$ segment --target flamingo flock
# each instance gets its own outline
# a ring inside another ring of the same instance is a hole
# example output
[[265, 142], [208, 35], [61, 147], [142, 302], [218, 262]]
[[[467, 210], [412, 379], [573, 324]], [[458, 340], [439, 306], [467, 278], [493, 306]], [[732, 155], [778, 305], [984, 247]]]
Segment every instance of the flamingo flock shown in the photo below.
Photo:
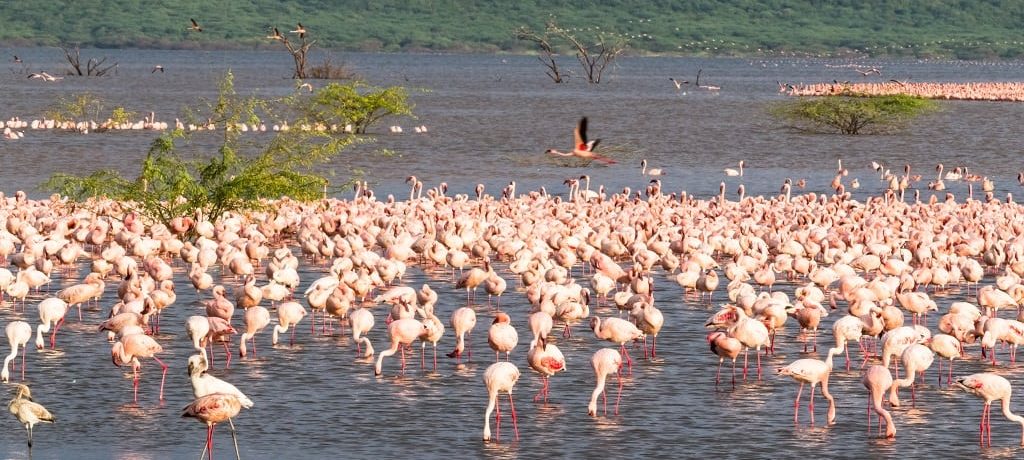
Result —
[[[448, 368], [478, 370], [488, 395], [483, 440], [500, 440], [501, 396], [507, 394], [515, 441], [520, 435], [514, 394], [525, 370], [535, 371], [540, 380], [535, 405], [561, 404], [606, 417], [610, 378], [616, 394], [612, 417], [632, 403], [622, 395], [652, 376], [645, 369], [666, 359], [656, 347], [678, 349], [681, 330], [705, 338], [708, 375], [705, 391], [722, 391], [721, 365], [732, 360], [732, 390], [764, 378], [763, 363], [780, 364], [775, 373], [801, 384], [794, 401], [794, 424], [798, 426], [802, 388], [810, 383], [809, 420], [813, 425], [815, 390], [827, 400], [826, 427], [845, 417], [842, 401], [854, 395], [835, 393], [836, 382], [860, 378], [871, 410], [885, 423], [883, 438], [894, 438], [904, 410], [898, 390], [910, 387], [913, 406], [928, 404], [934, 395], [925, 374], [938, 356], [948, 367], [938, 378], [984, 400], [980, 443], [991, 444], [989, 404], [1001, 400], [1005, 417], [1020, 422], [1009, 406], [1012, 383], [999, 373], [1015, 364], [1015, 347], [1024, 342], [1021, 305], [1024, 300], [1024, 241], [1017, 238], [1021, 211], [1015, 203], [989, 200], [904, 201], [896, 188], [861, 202], [844, 193], [765, 196], [699, 198], [673, 194], [591, 194], [575, 185], [566, 197], [535, 190], [518, 196], [512, 186], [497, 197], [485, 194], [448, 196], [443, 186], [417, 195], [418, 180], [410, 180], [414, 188], [408, 200], [377, 201], [371, 193], [310, 204], [281, 199], [269, 210], [225, 214], [215, 221], [192, 215], [165, 224], [150, 222], [112, 201], [96, 200], [87, 207], [68, 207], [59, 199], [33, 200], [22, 193], [0, 199], [0, 291], [11, 320], [6, 328], [10, 349], [3, 368], [3, 381], [59, 378], [60, 367], [35, 368], [24, 350], [35, 326], [38, 353], [57, 353], [84, 334], [107, 333], [112, 363], [131, 367], [132, 405], [164, 400], [167, 370], [188, 368], [194, 399], [181, 413], [207, 424], [206, 450], [212, 455], [214, 426], [241, 416], [260, 401], [214, 375], [231, 368], [231, 344], [238, 333], [240, 366], [301, 351], [312, 337], [343, 336], [360, 364], [380, 381], [415, 378], [406, 355], [420, 341], [422, 373], [438, 374]], [[159, 331], [161, 314], [188, 334], [188, 359], [167, 352], [175, 336]], [[967, 377], [953, 376], [953, 361], [981, 362], [970, 350], [977, 348], [987, 371]], [[489, 325], [476, 333], [495, 351], [495, 363], [471, 355], [477, 320]], [[594, 385], [589, 398], [559, 389], [562, 373]], [[174, 285], [189, 282], [198, 291], [195, 301], [183, 302]], [[678, 323], [680, 309], [700, 310], [706, 322]], [[817, 331], [832, 331], [835, 346], [817, 350]], [[431, 281], [417, 286], [404, 280], [413, 268]], [[522, 297], [528, 305], [491, 301], [502, 294]], [[448, 362], [436, 360], [437, 345], [451, 351]], [[591, 333], [572, 334], [573, 324], [589, 323]], [[426, 365], [426, 344], [434, 346], [433, 367]], [[89, 324], [89, 328], [60, 329], [68, 321]], [[215, 363], [216, 343], [224, 347], [225, 361]], [[682, 297], [664, 294], [675, 283], [683, 290]], [[476, 302], [475, 290], [483, 286], [489, 300]], [[81, 308], [81, 321], [66, 316], [73, 307]], [[161, 386], [155, 384], [155, 367], [160, 366]], [[21, 369], [11, 372], [20, 351]], [[841, 355], [845, 367], [832, 366]]]

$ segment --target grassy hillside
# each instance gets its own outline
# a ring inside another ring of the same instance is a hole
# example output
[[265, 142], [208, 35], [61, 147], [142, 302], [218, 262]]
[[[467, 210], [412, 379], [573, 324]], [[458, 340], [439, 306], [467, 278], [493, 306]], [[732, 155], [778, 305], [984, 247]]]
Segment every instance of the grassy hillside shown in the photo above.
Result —
[[[1020, 28], [1024, 21], [1024, 2], [1017, 0], [941, 0], [917, 1], [895, 0], [650, 0], [556, 1], [354, 0], [277, 1], [273, 0], [185, 0], [173, 2], [114, 0], [32, 2], [2, 0], [0, 41], [10, 44], [54, 44], [65, 42], [104, 47], [209, 48], [271, 46], [265, 37], [273, 25], [284, 33], [301, 21], [321, 46], [354, 50], [386, 50], [522, 51], [528, 47], [514, 39], [512, 31], [521, 25], [539, 29], [552, 14], [565, 27], [579, 28], [582, 35], [598, 31], [627, 37], [633, 52], [733, 55], [775, 55], [794, 52], [825, 55], [841, 53], [966, 58], [1017, 57], [1024, 53], [1024, 40]], [[205, 30], [201, 33], [187, 31], [190, 16], [196, 18]]]

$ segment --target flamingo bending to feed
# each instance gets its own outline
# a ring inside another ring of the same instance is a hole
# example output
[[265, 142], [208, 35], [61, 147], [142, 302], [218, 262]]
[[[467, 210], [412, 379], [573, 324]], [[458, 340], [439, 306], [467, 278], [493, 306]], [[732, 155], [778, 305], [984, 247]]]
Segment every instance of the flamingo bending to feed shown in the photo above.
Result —
[[1024, 446], [1024, 417], [1015, 414], [1010, 411], [1010, 400], [1012, 389], [1009, 381], [1004, 377], [991, 373], [978, 373], [957, 379], [956, 384], [966, 391], [985, 400], [980, 426], [980, 442], [983, 447], [987, 443], [991, 447], [991, 427], [990, 416], [991, 402], [1001, 400], [1003, 414], [1008, 419], [1021, 424], [1022, 428], [1021, 445]]
[[861, 380], [862, 384], [869, 390], [868, 409], [868, 429], [870, 435], [870, 427], [871, 423], [870, 412], [872, 409], [879, 415], [879, 431], [881, 431], [881, 419], [884, 418], [886, 425], [885, 438], [895, 438], [896, 430], [890, 412], [883, 408], [883, 394], [893, 386], [893, 379], [889, 370], [883, 366], [879, 365], [871, 365], [864, 373]]
[[604, 414], [607, 415], [607, 393], [605, 390], [605, 384], [608, 375], [614, 374], [618, 375], [618, 393], [616, 398], [615, 415], [618, 415], [619, 401], [620, 403], [623, 383], [619, 370], [622, 364], [622, 358], [617, 350], [610, 348], [606, 348], [596, 351], [591, 360], [592, 367], [595, 373], [596, 379], [596, 384], [591, 397], [588, 407], [588, 414], [592, 416], [597, 416], [597, 407], [596, 402], [598, 396], [603, 394], [603, 398]]
[[4, 359], [3, 368], [0, 372], [0, 379], [5, 383], [9, 381], [9, 371], [10, 363], [16, 358], [19, 345], [22, 349], [22, 380], [24, 380], [25, 370], [25, 348], [32, 335], [32, 329], [30, 325], [23, 321], [12, 321], [6, 326], [5, 331], [11, 350], [10, 354]]
[[[515, 433], [515, 440], [519, 439], [516, 414], [511, 394], [512, 389], [520, 376], [520, 372], [517, 367], [509, 362], [496, 362], [488, 367], [483, 378], [489, 397], [488, 405], [485, 411], [485, 422], [483, 434], [483, 441], [491, 441], [491, 433], [489, 419], [491, 412], [495, 409], [499, 392], [503, 391], [508, 394], [512, 420]], [[500, 405], [496, 412], [496, 431], [495, 440], [500, 434]]]
[[827, 413], [827, 423], [830, 425], [835, 423], [836, 411], [834, 398], [828, 391], [828, 382], [832, 367], [832, 354], [830, 351], [825, 361], [807, 358], [799, 359], [788, 365], [777, 369], [779, 375], [789, 376], [801, 384], [794, 402], [794, 423], [798, 423], [799, 402], [805, 383], [811, 383], [811, 395], [808, 407], [810, 414], [811, 424], [814, 425], [814, 390], [817, 385], [821, 384], [821, 393], [829, 402], [829, 407]]
[[162, 347], [150, 336], [140, 333], [125, 335], [113, 345], [111, 352], [113, 363], [119, 367], [130, 363], [134, 374], [133, 384], [134, 394], [134, 402], [137, 402], [137, 396], [140, 379], [138, 371], [142, 367], [139, 358], [152, 358], [162, 366], [162, 375], [159, 400], [163, 401], [163, 390], [168, 366], [155, 355], [163, 351]]

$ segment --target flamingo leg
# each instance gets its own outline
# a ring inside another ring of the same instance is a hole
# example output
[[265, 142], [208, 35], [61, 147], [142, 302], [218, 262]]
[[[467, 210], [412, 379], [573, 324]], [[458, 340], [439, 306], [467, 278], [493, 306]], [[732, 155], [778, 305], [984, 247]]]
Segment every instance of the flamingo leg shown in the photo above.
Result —
[[255, 337], [254, 335], [251, 339], [252, 347], [253, 358], [257, 357], [256, 356], [256, 346]]
[[622, 395], [623, 381], [620, 373], [618, 376], [618, 390], [616, 400], [615, 410], [614, 414], [617, 415], [619, 414], [619, 405]]
[[717, 387], [720, 382], [720, 376], [722, 364], [724, 360], [724, 358], [720, 358], [718, 369], [716, 375], [716, 380], [715, 382]]
[[810, 392], [810, 400], [808, 405], [810, 416], [810, 423], [813, 427], [814, 423], [814, 408], [815, 384], [812, 382]]
[[26, 351], [24, 346], [22, 349], [22, 359], [21, 374], [21, 378], [23, 382], [25, 379], [25, 368]]
[[164, 383], [165, 383], [168, 366], [162, 361], [154, 355], [153, 358], [155, 360], [162, 366], [162, 376], [160, 390], [160, 394], [159, 398], [162, 402], [164, 399]]
[[133, 380], [134, 402], [137, 403], [137, 397], [139, 382], [139, 377], [137, 368], [133, 368], [134, 375]]
[[508, 394], [511, 412], [511, 416], [515, 435], [515, 438], [518, 442], [519, 436], [517, 424], [517, 418], [512, 397], [510, 391]]
[[229, 350], [229, 342], [227, 341], [223, 341], [225, 342], [222, 342], [224, 346], [226, 357], [226, 363], [225, 368], [230, 368], [231, 354]]
[[57, 332], [59, 328], [64, 322], [64, 318], [62, 317], [55, 325], [50, 338], [51, 349], [55, 348], [55, 339]]
[[796, 398], [794, 402], [794, 424], [798, 424], [798, 413], [799, 403], [802, 393], [804, 387], [804, 383], [801, 381]]
[[652, 340], [651, 353], [651, 357], [652, 359], [656, 358], [656, 351], [657, 335], [655, 335]]
[[231, 433], [236, 455], [236, 460], [240, 460], [240, 454], [237, 441], [236, 432], [233, 422], [230, 417], [228, 420], [231, 428]]

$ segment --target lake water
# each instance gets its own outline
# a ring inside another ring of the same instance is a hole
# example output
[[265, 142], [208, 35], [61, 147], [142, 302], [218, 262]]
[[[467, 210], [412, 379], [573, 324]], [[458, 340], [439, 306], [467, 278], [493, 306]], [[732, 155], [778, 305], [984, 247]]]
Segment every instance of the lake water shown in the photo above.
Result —
[[[648, 179], [640, 175], [640, 159], [665, 170], [663, 189], [709, 198], [724, 180], [731, 198], [741, 182], [750, 194], [775, 194], [785, 178], [807, 179], [807, 191], [827, 191], [839, 159], [862, 184], [855, 197], [877, 194], [885, 185], [868, 165], [875, 160], [897, 171], [907, 164], [927, 181], [938, 161], [995, 179], [997, 197], [1016, 190], [1023, 104], [944, 101], [942, 109], [903, 133], [875, 136], [810, 135], [791, 132], [764, 112], [770, 103], [782, 99], [775, 81], [798, 83], [862, 78], [842, 61], [651, 58], [622, 58], [599, 85], [588, 85], [576, 76], [562, 86], [549, 82], [536, 58], [524, 56], [346, 54], [338, 57], [373, 84], [410, 86], [418, 120], [388, 120], [374, 130], [374, 142], [356, 146], [326, 167], [341, 183], [351, 169], [361, 169], [379, 197], [406, 194], [405, 177], [413, 173], [429, 187], [447, 181], [451, 193], [470, 193], [479, 182], [493, 195], [514, 179], [520, 193], [541, 188], [564, 194], [564, 179], [589, 174], [593, 187], [643, 189]], [[715, 356], [708, 352], [703, 325], [711, 310], [683, 296], [676, 282], [656, 273], [657, 302], [666, 317], [657, 360], [638, 359], [625, 383], [619, 416], [589, 417], [585, 408], [593, 385], [590, 355], [606, 345], [581, 326], [571, 339], [555, 338], [568, 360], [568, 370], [552, 379], [550, 405], [532, 403], [541, 380], [527, 367], [525, 340], [512, 355], [523, 374], [514, 392], [521, 440], [511, 443], [507, 417], [498, 443], [481, 443], [482, 417], [487, 400], [481, 374], [491, 360], [485, 337], [491, 309], [480, 305], [480, 323], [471, 337], [474, 361], [462, 368], [441, 356], [437, 372], [421, 370], [414, 360], [405, 376], [397, 376], [396, 360], [386, 359], [383, 378], [374, 378], [372, 364], [356, 357], [349, 336], [310, 336], [308, 317], [299, 326], [296, 346], [270, 347], [269, 330], [257, 336], [258, 358], [234, 359], [226, 370], [219, 350], [213, 373], [243, 389], [257, 405], [235, 419], [243, 458], [375, 458], [384, 457], [463, 458], [614, 457], [697, 458], [715, 455], [746, 458], [861, 457], [1018, 457], [1018, 426], [995, 414], [992, 448], [978, 448], [979, 399], [935, 383], [934, 368], [918, 391], [917, 406], [896, 409], [897, 440], [868, 437], [865, 424], [866, 393], [856, 372], [837, 368], [830, 387], [838, 402], [838, 423], [823, 427], [825, 403], [818, 396], [818, 426], [808, 426], [803, 402], [798, 426], [791, 419], [796, 383], [771, 371], [802, 356], [795, 323], [788, 322], [777, 355], [767, 358], [765, 379], [714, 387]], [[178, 302], [164, 313], [160, 340], [169, 367], [165, 403], [157, 402], [159, 366], [144, 359], [139, 404], [133, 404], [130, 375], [109, 363], [109, 342], [94, 329], [117, 299], [110, 285], [98, 311], [87, 311], [83, 322], [70, 318], [58, 337], [58, 350], [28, 351], [28, 381], [37, 399], [57, 415], [58, 424], [37, 426], [34, 458], [198, 458], [205, 428], [179, 412], [192, 399], [185, 368], [190, 346], [182, 323], [203, 305], [190, 288], [178, 289]], [[0, 76], [0, 117], [36, 118], [59, 97], [87, 90], [112, 103], [168, 121], [199, 98], [215, 96], [218, 79], [231, 68], [240, 92], [286, 94], [294, 88], [288, 54], [278, 52], [84, 50], [85, 56], [106, 55], [120, 62], [116, 76], [66, 79], [50, 83], [27, 79], [16, 64]], [[111, 167], [131, 173], [155, 134], [148, 132], [80, 134], [27, 131], [24, 140], [0, 142], [0, 191], [47, 195], [35, 187], [54, 172]], [[882, 78], [953, 81], [1020, 79], [1021, 63], [894, 62], [861, 61], [882, 70]], [[568, 148], [573, 125], [582, 115], [590, 118], [590, 135], [615, 151], [618, 165], [571, 167], [543, 153], [548, 147]], [[446, 321], [466, 299], [444, 275], [411, 267], [404, 282], [417, 287], [427, 282], [441, 294], [437, 315]], [[13, 49], [33, 69], [58, 74], [64, 65], [60, 49]], [[4, 416], [0, 458], [26, 458], [25, 433], [10, 416]], [[524, 320], [530, 306], [521, 292], [510, 292], [501, 299], [523, 338], [530, 334]], [[717, 94], [695, 89], [677, 92], [667, 77], [693, 79], [700, 67], [704, 81], [723, 87]], [[37, 324], [35, 305], [43, 295], [29, 297], [28, 315], [0, 308], [0, 323], [22, 318]], [[992, 370], [971, 347], [972, 359], [956, 363], [956, 375]], [[56, 276], [51, 291], [78, 282], [89, 268], [84, 259], [74, 274]], [[378, 351], [385, 349], [384, 309], [377, 308], [377, 325], [370, 335]], [[223, 459], [232, 455], [226, 429], [217, 427], [215, 455]], [[303, 261], [301, 290], [327, 270]], [[1019, 386], [1024, 366], [1002, 364], [997, 370]], [[746, 161], [745, 177], [725, 177], [721, 169]], [[956, 291], [939, 299], [940, 311], [967, 294]], [[838, 313], [824, 320], [821, 344], [831, 342], [830, 327]], [[439, 346], [447, 353], [455, 344], [449, 329]], [[183, 265], [175, 266], [179, 286], [189, 286]], [[966, 195], [966, 184], [948, 184], [959, 199]], [[403, 125], [406, 134], [387, 134], [389, 124]], [[212, 146], [212, 137], [196, 137], [195, 147]], [[428, 125], [428, 134], [411, 134], [413, 125]], [[513, 284], [506, 265], [498, 263], [498, 270]], [[166, 73], [149, 73], [154, 64], [164, 65]], [[224, 280], [230, 293], [237, 282]], [[616, 314], [605, 308], [591, 313]]]

